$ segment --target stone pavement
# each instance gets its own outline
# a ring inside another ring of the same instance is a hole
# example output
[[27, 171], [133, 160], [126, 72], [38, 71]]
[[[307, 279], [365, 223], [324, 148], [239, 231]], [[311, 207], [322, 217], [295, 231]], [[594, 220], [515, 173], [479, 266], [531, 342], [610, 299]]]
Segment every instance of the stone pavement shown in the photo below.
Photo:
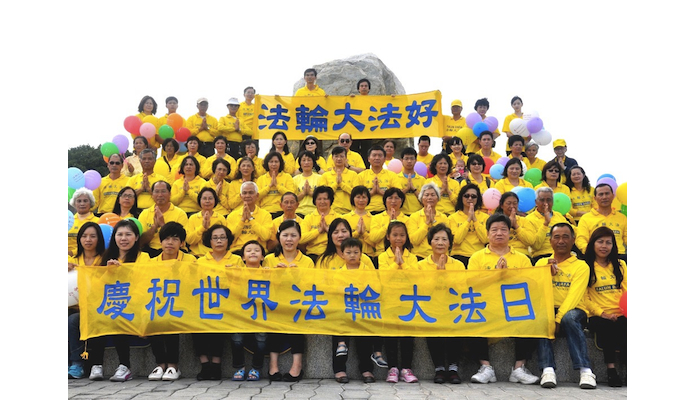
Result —
[[516, 383], [501, 382], [486, 384], [476, 384], [465, 382], [458, 385], [446, 384], [435, 384], [430, 380], [424, 380], [414, 384], [402, 383], [393, 384], [382, 381], [366, 385], [359, 380], [354, 380], [347, 384], [340, 384], [331, 379], [305, 379], [296, 383], [275, 382], [271, 383], [266, 380], [257, 382], [209, 381], [198, 381], [192, 377], [172, 382], [149, 382], [145, 376], [134, 376], [133, 380], [122, 383], [109, 382], [108, 380], [95, 382], [87, 379], [69, 380], [68, 387], [68, 398], [73, 400], [96, 399], [120, 400], [125, 399], [143, 400], [160, 399], [309, 399], [368, 399], [372, 400], [417, 399], [477, 399], [481, 398], [498, 399], [620, 399], [628, 397], [627, 387], [611, 388], [601, 382], [596, 390], [583, 390], [573, 383], [560, 383], [556, 389], [544, 389], [537, 385], [524, 385]]

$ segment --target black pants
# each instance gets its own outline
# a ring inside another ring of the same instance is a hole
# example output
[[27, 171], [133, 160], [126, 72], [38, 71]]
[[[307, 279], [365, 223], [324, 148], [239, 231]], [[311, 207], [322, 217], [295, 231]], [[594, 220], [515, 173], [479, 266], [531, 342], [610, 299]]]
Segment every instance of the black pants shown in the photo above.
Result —
[[618, 350], [623, 353], [627, 353], [627, 317], [620, 316], [615, 322], [601, 317], [589, 317], [588, 328], [592, 331], [596, 333], [596, 339], [597, 345], [603, 349], [604, 359], [605, 363], [615, 363], [615, 354]]
[[236, 160], [237, 160], [242, 157], [241, 144], [241, 142], [234, 142], [228, 141], [227, 146], [226, 153], [228, 154]]
[[211, 359], [213, 357], [222, 357], [225, 341], [227, 338], [227, 334], [223, 333], [193, 333], [192, 335], [195, 354], [199, 357], [202, 356], [206, 356]]
[[[413, 357], [414, 337], [386, 337], [384, 340], [385, 347], [389, 368], [407, 369], [411, 369]], [[398, 354], [398, 342], [401, 354], [401, 364], [400, 362]]]
[[202, 155], [207, 158], [212, 157], [215, 153], [214, 141], [206, 142], [200, 141], [199, 144], [199, 148], [198, 153]]
[[[372, 351], [373, 343], [375, 338], [362, 336], [353, 337], [358, 359], [358, 368], [361, 373], [369, 372], [373, 372], [373, 365], [370, 358]], [[345, 342], [347, 346], [351, 337], [332, 336], [332, 346], [333, 370], [335, 374], [339, 372], [346, 372], [346, 363], [348, 359], [348, 356], [336, 356], [336, 349], [339, 342]]]
[[87, 340], [87, 346], [89, 355], [89, 359], [92, 365], [103, 365], [104, 353], [105, 348], [108, 338], [112, 338], [113, 343], [119, 359], [119, 363], [124, 365], [129, 368], [131, 368], [130, 361], [130, 335], [111, 335], [109, 336], [104, 336], [93, 338]]
[[280, 353], [287, 349], [285, 345], [289, 345], [291, 349], [291, 354], [303, 354], [305, 345], [305, 336], [302, 334], [291, 334], [273, 333], [268, 335], [267, 341], [268, 345], [268, 350], [271, 352]]
[[149, 339], [154, 356], [157, 364], [178, 364], [179, 360], [179, 348], [180, 338], [179, 334], [166, 334], [164, 335], [160, 335], [150, 336]]

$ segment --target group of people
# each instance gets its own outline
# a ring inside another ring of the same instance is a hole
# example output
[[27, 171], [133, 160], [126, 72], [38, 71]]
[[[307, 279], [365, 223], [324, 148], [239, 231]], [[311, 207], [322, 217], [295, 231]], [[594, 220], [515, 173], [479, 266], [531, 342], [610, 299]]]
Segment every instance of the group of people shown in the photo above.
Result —
[[[613, 207], [614, 189], [606, 183], [592, 187], [582, 167], [566, 155], [566, 143], [561, 138], [553, 142], [557, 157], [547, 163], [537, 158], [538, 145], [510, 134], [504, 178], [497, 181], [484, 173], [486, 159], [498, 156], [492, 149], [497, 132], [482, 132], [478, 137], [462, 138], [453, 134], [444, 138], [446, 152], [429, 155], [430, 137], [419, 137], [417, 150], [410, 146], [399, 151], [403, 170], [397, 174], [386, 168], [397, 152], [394, 140], [370, 147], [367, 160], [351, 149], [352, 137], [343, 132], [325, 160], [320, 140], [308, 135], [296, 155], [290, 153], [285, 132], [274, 133], [270, 151], [261, 160], [257, 141], [247, 137], [247, 119], [255, 90], [245, 89], [246, 103], [228, 102], [229, 116], [217, 121], [206, 115], [207, 99], [198, 99], [198, 113], [185, 122], [193, 134], [187, 141], [184, 155], [174, 139], [163, 140], [161, 158], [156, 156], [157, 144], [141, 136], [134, 137], [134, 156], [111, 155], [107, 160], [110, 173], [96, 190], [78, 189], [70, 201], [77, 213], [69, 235], [69, 270], [82, 266], [179, 260], [229, 268], [282, 268], [440, 270], [523, 268], [550, 264], [554, 288], [556, 332], [566, 334], [574, 369], [580, 370], [582, 388], [597, 387], [587, 354], [584, 327], [596, 332], [598, 345], [603, 348], [610, 386], [622, 385], [615, 367], [617, 354], [627, 348], [627, 321], [618, 305], [621, 294], [627, 290], [627, 218]], [[303, 334], [232, 334], [234, 380], [260, 380], [265, 353], [270, 355], [268, 379], [294, 381], [303, 378]], [[417, 382], [412, 369], [413, 337], [354, 337], [363, 381], [374, 382], [372, 364], [388, 369], [387, 382]], [[489, 359], [487, 338], [428, 338], [428, 346], [436, 370], [434, 382], [461, 383], [458, 373], [460, 350], [466, 342], [480, 368], [470, 381], [484, 384], [497, 380]], [[516, 339], [515, 364], [509, 381], [556, 387], [551, 341], [547, 339]], [[152, 380], [178, 380], [179, 335], [160, 335], [149, 337], [157, 365], [148, 378]], [[227, 334], [194, 334], [194, 343], [202, 368], [196, 379], [221, 379], [221, 358]], [[511, 188], [533, 186], [523, 179], [525, 167], [542, 169], [542, 183], [536, 186], [536, 207], [526, 213], [518, 211], [519, 197]], [[84, 377], [79, 337], [79, 312], [69, 309], [70, 378]], [[333, 366], [336, 380], [345, 384], [349, 337], [332, 337]], [[111, 336], [121, 362], [111, 381], [131, 380], [128, 336]], [[102, 379], [104, 338], [88, 339], [91, 365], [90, 379]], [[119, 217], [106, 249], [98, 217], [112, 213]], [[311, 69], [305, 72], [306, 84], [296, 95], [326, 95], [315, 83], [317, 72]], [[552, 210], [554, 192], [570, 195], [573, 209], [565, 215]], [[494, 187], [502, 193], [498, 208], [489, 211], [483, 203], [483, 192]], [[287, 344], [293, 356], [292, 369], [282, 375], [277, 360]], [[541, 378], [530, 373], [524, 364], [537, 348]], [[462, 103], [455, 99], [447, 131], [458, 125]], [[157, 106], [152, 98], [143, 98], [138, 111], [154, 115]], [[254, 352], [253, 366], [246, 372], [243, 349], [247, 341]], [[420, 176], [413, 169], [418, 160], [429, 166], [429, 176]], [[485, 118], [488, 101], [479, 99], [474, 109]], [[513, 100], [514, 118], [521, 118], [521, 98]], [[364, 78], [357, 85], [358, 91], [368, 93], [370, 82]], [[167, 98], [168, 115], [176, 111], [176, 98]]]

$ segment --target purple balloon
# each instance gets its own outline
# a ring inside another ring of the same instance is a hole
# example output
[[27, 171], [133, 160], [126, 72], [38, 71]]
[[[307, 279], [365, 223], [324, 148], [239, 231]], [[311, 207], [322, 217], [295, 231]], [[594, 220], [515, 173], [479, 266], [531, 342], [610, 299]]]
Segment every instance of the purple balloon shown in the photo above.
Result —
[[419, 175], [425, 178], [426, 176], [427, 178], [427, 173], [428, 169], [425, 163], [419, 161], [415, 163], [414, 170], [418, 175]]
[[117, 135], [112, 139], [112, 143], [116, 145], [119, 150], [121, 154], [123, 154], [128, 150], [129, 146], [129, 142], [128, 138], [124, 135]]
[[598, 186], [601, 184], [607, 184], [611, 187], [614, 194], [615, 195], [616, 194], [616, 190], [618, 186], [617, 182], [615, 180], [608, 177], [604, 177], [606, 178], [599, 179], [596, 186]]
[[90, 190], [94, 190], [100, 186], [102, 179], [100, 173], [94, 170], [88, 170], [84, 172], [85, 183], [84, 187]]
[[472, 129], [476, 123], [481, 122], [482, 122], [482, 118], [478, 113], [474, 112], [472, 112], [466, 116], [466, 125], [470, 128]]
[[540, 132], [543, 128], [543, 122], [540, 118], [536, 117], [531, 119], [527, 121], [526, 126], [528, 131], [532, 134]]
[[499, 122], [496, 117], [491, 116], [486, 117], [484, 121], [487, 125], [488, 127], [487, 131], [488, 130], [492, 132], [495, 131], [498, 127]]
[[510, 159], [511, 158], [506, 157], [502, 157], [497, 160], [497, 164], [501, 164], [501, 165], [505, 166]]

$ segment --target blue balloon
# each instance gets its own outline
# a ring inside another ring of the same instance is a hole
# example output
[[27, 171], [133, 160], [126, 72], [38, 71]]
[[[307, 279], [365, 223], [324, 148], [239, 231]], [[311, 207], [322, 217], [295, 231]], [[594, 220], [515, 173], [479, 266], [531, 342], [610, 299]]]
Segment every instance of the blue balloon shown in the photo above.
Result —
[[487, 124], [483, 122], [477, 122], [473, 127], [473, 133], [478, 137], [483, 132], [488, 130], [488, 124]]
[[105, 246], [107, 249], [109, 246], [113, 230], [113, 227], [107, 224], [99, 224], [103, 234]]
[[614, 181], [616, 181], [616, 178], [611, 174], [603, 174], [598, 178], [597, 182], [598, 181], [604, 178], [610, 178]]
[[503, 178], [503, 173], [505, 168], [503, 165], [499, 164], [495, 164], [490, 167], [490, 175], [493, 179], [498, 180]]
[[74, 224], [74, 215], [69, 209], [68, 211], [68, 231], [70, 231]]
[[68, 187], [76, 190], [85, 186], [85, 178], [83, 172], [79, 169], [75, 167], [69, 167], [68, 170]]
[[179, 142], [179, 150], [177, 150], [181, 153], [187, 152], [187, 147], [185, 142], [182, 142], [184, 143]]
[[535, 207], [536, 193], [533, 188], [523, 187], [519, 190], [518, 195], [519, 202], [518, 205], [518, 211], [526, 213]]

